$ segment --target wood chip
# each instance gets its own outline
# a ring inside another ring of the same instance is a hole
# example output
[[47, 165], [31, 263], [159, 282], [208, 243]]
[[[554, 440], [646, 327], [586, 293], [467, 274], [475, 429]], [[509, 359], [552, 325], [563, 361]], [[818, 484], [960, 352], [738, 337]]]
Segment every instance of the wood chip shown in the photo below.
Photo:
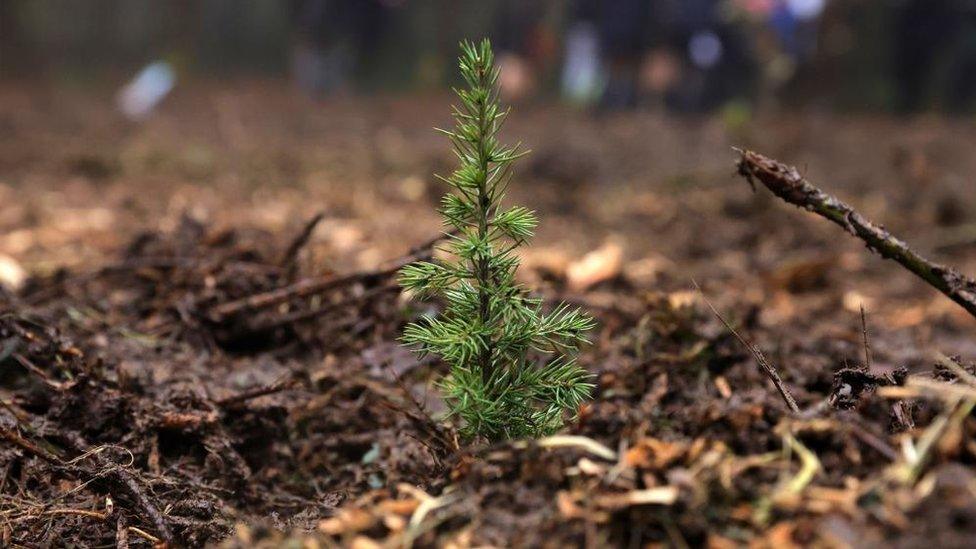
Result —
[[635, 490], [627, 493], [598, 496], [595, 501], [598, 506], [607, 509], [621, 509], [633, 506], [642, 505], [670, 505], [674, 504], [678, 497], [679, 491], [677, 487], [671, 486], [665, 486], [640, 490]]

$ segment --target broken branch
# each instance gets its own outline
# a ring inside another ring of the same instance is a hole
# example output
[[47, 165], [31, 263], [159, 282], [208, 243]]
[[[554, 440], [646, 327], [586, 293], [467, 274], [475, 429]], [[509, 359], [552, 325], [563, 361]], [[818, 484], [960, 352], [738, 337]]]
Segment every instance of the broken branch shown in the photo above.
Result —
[[270, 384], [245, 391], [236, 395], [215, 401], [217, 405], [223, 408], [232, 407], [253, 399], [283, 391], [292, 387], [297, 384], [297, 380], [294, 376], [289, 375]]
[[965, 276], [952, 268], [935, 263], [923, 257], [882, 227], [864, 217], [850, 206], [808, 182], [795, 167], [786, 165], [752, 151], [739, 151], [738, 173], [754, 186], [757, 180], [783, 200], [817, 214], [833, 222], [865, 242], [870, 249], [885, 258], [894, 260], [961, 306], [976, 318], [976, 281]]

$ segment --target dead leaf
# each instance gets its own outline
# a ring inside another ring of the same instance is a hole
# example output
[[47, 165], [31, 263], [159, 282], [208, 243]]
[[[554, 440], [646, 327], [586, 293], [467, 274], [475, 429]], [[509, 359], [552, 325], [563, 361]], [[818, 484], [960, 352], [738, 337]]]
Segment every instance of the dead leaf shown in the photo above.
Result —
[[406, 527], [407, 521], [406, 519], [400, 516], [396, 515], [388, 515], [383, 518], [383, 522], [386, 527], [393, 532], [397, 532], [402, 531]]
[[377, 542], [371, 539], [364, 536], [358, 536], [353, 539], [350, 545], [351, 549], [380, 549], [382, 546]]
[[796, 528], [794, 523], [783, 521], [772, 526], [763, 538], [754, 541], [750, 544], [750, 548], [755, 549], [791, 549], [799, 547], [793, 539], [793, 534]]
[[4, 254], [0, 254], [0, 284], [15, 292], [20, 290], [26, 281], [27, 277], [27, 273], [16, 259]]
[[687, 448], [687, 444], [680, 442], [664, 441], [651, 438], [640, 439], [637, 444], [628, 450], [624, 457], [624, 463], [630, 466], [658, 470], [662, 470], [685, 454]]
[[740, 544], [730, 539], [714, 533], [709, 533], [706, 545], [708, 549], [737, 549], [740, 545]]
[[400, 181], [399, 186], [399, 192], [404, 199], [411, 201], [417, 201], [424, 197], [427, 193], [427, 183], [423, 178], [413, 175], [414, 176], [409, 176]]
[[778, 265], [775, 270], [765, 276], [765, 281], [770, 289], [792, 293], [801, 293], [821, 289], [829, 284], [828, 276], [830, 271], [837, 263], [837, 258], [830, 256], [818, 256], [816, 257], [804, 257], [785, 261]]
[[576, 502], [576, 498], [569, 492], [564, 490], [557, 492], [556, 499], [557, 508], [562, 516], [568, 519], [581, 518], [584, 516], [585, 512]]
[[368, 529], [375, 523], [375, 519], [373, 515], [363, 510], [354, 508], [340, 509], [334, 517], [320, 521], [318, 525], [318, 530], [323, 533], [331, 535], [337, 535], [362, 531]]
[[390, 513], [405, 516], [411, 516], [420, 504], [419, 500], [415, 499], [391, 500], [382, 501], [378, 506], [381, 512], [386, 513]]
[[714, 380], [714, 384], [716, 388], [724, 399], [728, 399], [733, 395], [732, 390], [728, 381], [724, 376], [717, 376]]
[[608, 513], [591, 509], [585, 509], [577, 503], [585, 497], [584, 494], [574, 493], [564, 490], [557, 493], [556, 500], [556, 506], [562, 516], [567, 519], [584, 519], [596, 523], [605, 523], [609, 521], [610, 517]]
[[852, 290], [845, 292], [842, 298], [842, 303], [845, 310], [855, 313], [859, 313], [862, 306], [867, 309], [873, 309], [875, 301], [871, 298], [857, 291]]
[[699, 300], [699, 296], [698, 292], [688, 290], [686, 291], [678, 291], [670, 293], [667, 296], [668, 303], [672, 309], [677, 310], [692, 306]]
[[647, 257], [627, 263], [623, 268], [623, 275], [633, 285], [639, 287], [650, 287], [656, 282], [660, 274], [670, 266], [671, 262], [661, 257]]
[[564, 251], [553, 248], [529, 248], [521, 256], [521, 264], [525, 269], [520, 269], [519, 273], [531, 273], [544, 279], [547, 278], [562, 279], [566, 277], [566, 272], [570, 262], [568, 256]]
[[622, 247], [614, 242], [608, 242], [599, 248], [588, 253], [579, 260], [572, 263], [567, 268], [566, 275], [568, 287], [574, 291], [582, 291], [599, 283], [613, 278], [619, 275], [622, 269], [623, 251]]

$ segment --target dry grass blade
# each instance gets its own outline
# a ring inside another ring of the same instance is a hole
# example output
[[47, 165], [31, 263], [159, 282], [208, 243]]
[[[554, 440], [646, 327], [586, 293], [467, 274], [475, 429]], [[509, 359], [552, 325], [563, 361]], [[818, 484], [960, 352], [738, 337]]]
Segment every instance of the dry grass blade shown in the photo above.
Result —
[[438, 497], [431, 496], [418, 488], [401, 483], [399, 490], [408, 494], [420, 502], [410, 517], [407, 529], [404, 533], [403, 546], [408, 548], [424, 532], [434, 526], [425, 521], [432, 512], [455, 502], [458, 498], [457, 494], [447, 493]]
[[932, 450], [939, 442], [952, 428], [957, 427], [970, 415], [976, 405], [976, 396], [965, 400], [957, 397], [946, 410], [933, 421], [920, 437], [917, 443], [912, 443], [911, 438], [903, 438], [903, 462], [893, 465], [892, 471], [894, 478], [906, 484], [912, 485], [919, 479], [929, 459]]
[[772, 382], [790, 409], [795, 414], [800, 414], [800, 409], [791, 393], [785, 385], [775, 368], [758, 347], [746, 340], [717, 310], [707, 298], [696, 280], [691, 280], [706, 304], [713, 313], [743, 346], [747, 348], [753, 356], [764, 373]]
[[937, 352], [936, 355], [936, 360], [942, 365], [948, 369], [961, 381], [975, 388], [976, 388], [976, 376], [975, 376], [961, 367], [956, 361], [945, 355]]
[[950, 402], [960, 399], [976, 399], [976, 388], [958, 384], [952, 384], [918, 376], [910, 376], [905, 382], [904, 386], [878, 387], [877, 394], [885, 398], [894, 399], [917, 398], [924, 397], [944, 400]]
[[599, 507], [612, 510], [641, 505], [672, 505], [677, 501], [679, 494], [678, 488], [674, 486], [663, 486], [639, 490], [635, 490], [621, 494], [611, 494], [599, 496], [595, 498], [595, 502]]
[[816, 474], [822, 467], [819, 458], [796, 438], [796, 437], [789, 433], [785, 438], [787, 447], [799, 457], [801, 464], [801, 468], [793, 478], [789, 481], [785, 487], [786, 493], [795, 495], [802, 493], [805, 488], [812, 482]]
[[[574, 447], [582, 449], [598, 457], [611, 461], [617, 460], [617, 453], [596, 441], [587, 437], [582, 436], [562, 435], [556, 435], [539, 439], [536, 443], [539, 447], [548, 448]], [[516, 443], [512, 446], [525, 448], [528, 444]]]

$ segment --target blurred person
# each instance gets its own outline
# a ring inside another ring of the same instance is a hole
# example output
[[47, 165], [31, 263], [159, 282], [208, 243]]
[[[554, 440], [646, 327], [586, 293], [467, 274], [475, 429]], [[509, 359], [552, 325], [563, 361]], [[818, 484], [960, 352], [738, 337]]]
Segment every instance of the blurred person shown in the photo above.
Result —
[[779, 0], [774, 2], [769, 14], [769, 24], [778, 37], [783, 52], [798, 63], [810, 58], [815, 51], [817, 35], [817, 22], [825, 6], [825, 0]]
[[896, 11], [893, 49], [895, 78], [898, 86], [898, 109], [903, 112], [914, 112], [929, 106], [933, 101], [954, 112], [971, 109], [976, 89], [976, 3], [972, 0], [903, 0]]
[[605, 79], [600, 57], [599, 35], [595, 25], [589, 21], [574, 21], [567, 30], [565, 35], [564, 60], [561, 77], [562, 95], [571, 102], [583, 106], [592, 104], [599, 100], [605, 86]]
[[293, 53], [292, 68], [295, 79], [302, 88], [313, 94], [328, 93], [347, 87], [357, 71], [361, 71], [364, 61], [374, 54], [389, 23], [392, 10], [403, 5], [406, 0], [292, 0], [292, 16], [298, 40]]
[[768, 101], [778, 94], [796, 96], [795, 89], [803, 87], [803, 81], [809, 78], [815, 58], [822, 14], [826, 6], [826, 0], [737, 0], [736, 6], [752, 28], [754, 55], [762, 73], [760, 100]]
[[546, 13], [554, 4], [550, 2], [526, 2], [522, 0], [501, 0], [494, 19], [492, 37], [496, 51], [497, 65], [500, 72], [499, 79], [500, 92], [509, 101], [519, 101], [531, 95], [539, 89], [541, 76], [554, 56], [556, 39], [553, 32], [545, 26]]
[[600, 6], [595, 10], [599, 23], [601, 53], [606, 64], [606, 87], [602, 100], [603, 106], [610, 108], [627, 108], [636, 106], [639, 99], [638, 79], [640, 66], [645, 53], [649, 48], [651, 36], [650, 14], [651, 2], [638, 0], [618, 0], [614, 2], [599, 2]]
[[566, 67], [563, 78], [564, 88], [571, 97], [586, 98], [591, 88], [599, 86], [599, 104], [606, 109], [631, 108], [658, 96], [669, 109], [679, 112], [704, 112], [717, 108], [734, 99], [751, 95], [755, 70], [749, 44], [735, 22], [725, 17], [727, 0], [581, 0], [576, 6], [574, 21], [567, 34]]
[[706, 112], [722, 106], [732, 101], [752, 99], [756, 80], [756, 62], [748, 40], [740, 23], [728, 17], [727, 2], [720, 0], [669, 0], [668, 7], [670, 15], [669, 28], [669, 40], [675, 50], [682, 54], [682, 66], [680, 78], [667, 94], [667, 104], [671, 109], [681, 112]]
[[894, 32], [895, 42], [893, 49], [895, 64], [895, 77], [898, 84], [899, 98], [898, 108], [906, 113], [918, 110], [925, 104], [926, 87], [931, 77], [930, 69], [940, 51], [947, 47], [951, 39], [951, 30], [955, 25], [953, 18], [952, 0], [908, 0], [903, 2], [896, 16]]
[[[581, 0], [576, 5], [573, 26], [568, 37], [573, 41], [568, 44], [567, 50], [572, 56], [566, 59], [573, 62], [573, 67], [587, 75], [583, 80], [589, 85], [602, 84], [603, 89], [600, 95], [600, 105], [606, 108], [630, 108], [637, 105], [639, 97], [639, 77], [642, 60], [649, 48], [652, 31], [651, 16], [654, 0]], [[593, 48], [587, 44], [592, 41], [594, 30], [599, 60], [594, 60], [583, 57]], [[574, 74], [564, 75], [564, 82], [572, 81]]]

